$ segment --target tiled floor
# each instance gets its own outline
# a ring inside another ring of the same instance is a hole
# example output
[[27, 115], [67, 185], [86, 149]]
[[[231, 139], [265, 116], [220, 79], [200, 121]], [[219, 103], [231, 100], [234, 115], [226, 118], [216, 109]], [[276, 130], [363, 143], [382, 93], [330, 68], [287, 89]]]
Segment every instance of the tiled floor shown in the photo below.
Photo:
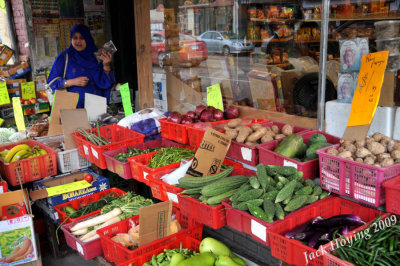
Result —
[[82, 258], [77, 252], [70, 252], [65, 256], [61, 258], [55, 258], [49, 253], [45, 254], [42, 258], [42, 262], [43, 266], [79, 266], [83, 265], [88, 266], [96, 266], [99, 264], [94, 260], [89, 260], [87, 261]]

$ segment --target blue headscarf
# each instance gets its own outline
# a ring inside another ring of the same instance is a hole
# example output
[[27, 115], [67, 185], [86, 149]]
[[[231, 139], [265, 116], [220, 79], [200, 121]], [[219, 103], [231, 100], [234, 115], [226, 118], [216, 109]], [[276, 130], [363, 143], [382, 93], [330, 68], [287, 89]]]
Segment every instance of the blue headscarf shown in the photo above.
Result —
[[85, 67], [85, 68], [94, 69], [103, 68], [97, 61], [93, 53], [98, 50], [91, 35], [90, 31], [88, 27], [82, 24], [78, 24], [73, 27], [71, 31], [70, 38], [72, 39], [76, 32], [79, 32], [85, 40], [86, 44], [86, 48], [82, 51], [77, 51], [72, 45], [72, 40], [70, 46], [66, 50], [69, 57], [73, 58], [74, 62]]

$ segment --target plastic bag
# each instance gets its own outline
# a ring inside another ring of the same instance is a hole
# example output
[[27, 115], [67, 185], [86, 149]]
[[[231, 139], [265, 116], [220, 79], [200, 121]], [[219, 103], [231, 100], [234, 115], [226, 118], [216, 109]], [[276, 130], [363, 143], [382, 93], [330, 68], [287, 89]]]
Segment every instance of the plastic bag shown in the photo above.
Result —
[[192, 162], [192, 160], [188, 161], [182, 161], [181, 166], [170, 173], [165, 175], [162, 177], [161, 178], [162, 181], [170, 185], [178, 184], [179, 179], [183, 177], [184, 177]]
[[113, 55], [117, 50], [115, 46], [111, 40], [109, 41], [102, 46], [104, 47], [102, 47], [95, 52], [94, 54], [98, 62], [98, 63], [102, 63], [101, 55], [104, 51], [106, 53], [110, 52]]
[[140, 111], [128, 116], [124, 118], [118, 122], [118, 125], [123, 126], [121, 127], [131, 128], [133, 124], [151, 118], [152, 118], [157, 122], [155, 122], [158, 128], [160, 127], [158, 120], [166, 117], [163, 112], [157, 109], [153, 108], [147, 108], [149, 109], [144, 109]]

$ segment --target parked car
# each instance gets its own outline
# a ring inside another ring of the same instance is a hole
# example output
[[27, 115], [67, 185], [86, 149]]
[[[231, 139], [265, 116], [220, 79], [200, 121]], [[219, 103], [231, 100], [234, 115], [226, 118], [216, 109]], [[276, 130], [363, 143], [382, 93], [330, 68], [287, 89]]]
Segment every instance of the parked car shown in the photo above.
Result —
[[[179, 64], [190, 64], [190, 66], [196, 66], [208, 58], [208, 54], [207, 49], [205, 42], [197, 40], [196, 38], [189, 35], [184, 34], [180, 33], [179, 36], [179, 48], [178, 43], [174, 44], [173, 38], [168, 39], [167, 42], [168, 46], [173, 49], [169, 49], [173, 51], [179, 51]], [[161, 68], [162, 67], [167, 64], [171, 64], [171, 60], [177, 60], [173, 57], [175, 53], [166, 50], [165, 36], [165, 32], [159, 32], [152, 32], [151, 37], [152, 61], [154, 64], [158, 64]], [[170, 47], [174, 45], [178, 47]]]
[[228, 32], [220, 31], [206, 31], [198, 37], [198, 40], [202, 40], [206, 43], [209, 53], [221, 53], [227, 55], [233, 53], [249, 53], [253, 51], [254, 47], [253, 43], [237, 36], [230, 35]]

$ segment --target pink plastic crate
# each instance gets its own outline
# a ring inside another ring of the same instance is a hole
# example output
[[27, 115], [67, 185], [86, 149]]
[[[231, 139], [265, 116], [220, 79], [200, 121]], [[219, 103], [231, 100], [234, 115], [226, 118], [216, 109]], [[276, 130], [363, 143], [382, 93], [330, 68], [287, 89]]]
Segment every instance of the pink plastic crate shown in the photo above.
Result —
[[[316, 152], [319, 154], [320, 177], [321, 187], [326, 190], [331, 191], [337, 194], [350, 197], [360, 202], [377, 207], [385, 203], [385, 191], [382, 185], [383, 182], [399, 175], [400, 175], [400, 163], [389, 167], [383, 168], [378, 167], [361, 163], [331, 155], [326, 152], [331, 147], [327, 147]], [[340, 145], [335, 145], [334, 148], [338, 149]]]
[[[300, 162], [288, 157], [284, 156], [273, 151], [278, 145], [282, 140], [280, 140], [262, 144], [258, 146], [259, 152], [259, 163], [266, 165], [291, 166], [295, 167], [299, 171], [303, 171], [303, 179], [312, 179], [318, 176], [318, 159], [311, 160], [306, 162]], [[328, 143], [335, 144], [339, 143], [340, 139], [326, 133], [319, 131], [311, 131], [299, 134], [299, 135], [303, 137], [304, 143], [308, 144], [310, 137], [314, 134], [318, 133], [323, 134], [326, 138]]]
[[[123, 148], [106, 152], [104, 154], [105, 159], [108, 170], [117, 174], [121, 177], [125, 179], [133, 179], [129, 161], [125, 162], [118, 161], [114, 156], [120, 153], [127, 151], [127, 147], [123, 147]], [[182, 145], [166, 139], [157, 139], [159, 140], [154, 140], [132, 146], [129, 148], [135, 148], [139, 149], [144, 150], [151, 148], [165, 147], [174, 146], [184, 146]]]
[[[258, 146], [254, 146], [247, 145], [243, 143], [239, 143], [233, 140], [227, 154], [227, 158], [231, 158], [252, 166], [256, 166], [259, 162], [259, 151], [258, 147], [263, 144], [256, 145]], [[280, 131], [285, 124], [286, 123], [274, 122], [263, 123], [262, 126], [267, 127], [272, 127], [273, 125], [277, 125]], [[291, 126], [293, 127], [293, 133], [301, 134], [310, 130], [305, 128], [295, 126]]]

